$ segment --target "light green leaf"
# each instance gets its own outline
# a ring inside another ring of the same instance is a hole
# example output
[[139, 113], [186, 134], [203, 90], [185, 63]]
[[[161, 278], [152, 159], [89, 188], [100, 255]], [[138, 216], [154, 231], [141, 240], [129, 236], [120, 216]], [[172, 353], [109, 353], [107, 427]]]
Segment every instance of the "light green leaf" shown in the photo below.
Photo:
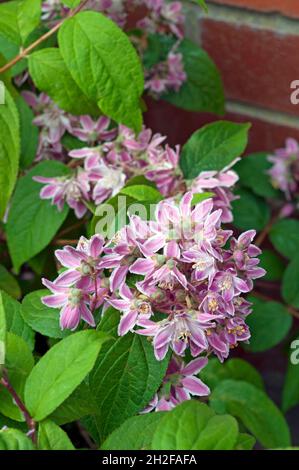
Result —
[[101, 447], [101, 450], [145, 450], [151, 449], [151, 444], [153, 436], [158, 424], [165, 413], [161, 412], [156, 412], [132, 417], [128, 419], [118, 428], [110, 434]]
[[39, 423], [38, 438], [38, 450], [75, 450], [73, 445], [65, 431], [64, 431], [56, 424], [52, 421], [46, 420]]
[[19, 298], [21, 295], [21, 290], [19, 285], [17, 281], [13, 276], [6, 268], [5, 266], [1, 265], [0, 266], [0, 288], [8, 294], [15, 298]]
[[252, 449], [254, 446], [256, 441], [254, 437], [246, 433], [240, 433], [234, 450], [252, 450]]
[[17, 176], [19, 163], [20, 151], [20, 136], [18, 112], [15, 104], [8, 90], [5, 88], [5, 104], [0, 104], [0, 189], [0, 220], [3, 218], [7, 205], [14, 188]]
[[262, 252], [259, 256], [260, 262], [260, 266], [266, 270], [266, 275], [262, 278], [265, 280], [274, 281], [278, 281], [282, 279], [285, 270], [285, 266], [283, 262], [279, 256], [273, 251], [264, 248]]
[[257, 231], [261, 231], [266, 225], [270, 219], [270, 211], [269, 207], [264, 200], [250, 192], [244, 189], [240, 189], [234, 193], [240, 197], [232, 202], [233, 212], [233, 222], [236, 227], [242, 230], [256, 229]]
[[[18, 336], [12, 333], [7, 333], [5, 368], [7, 369], [8, 377], [11, 384], [22, 400], [23, 398], [24, 386], [28, 375], [32, 369], [34, 364], [34, 360], [31, 352], [26, 342]], [[24, 418], [20, 411], [13, 401], [12, 397], [6, 389], [0, 384], [0, 412], [12, 419], [18, 421], [24, 421]]]
[[4, 429], [0, 430], [0, 450], [12, 450], [16, 451], [21, 450], [35, 450], [32, 442], [24, 433], [17, 429], [7, 428], [9, 429]]
[[59, 162], [55, 161], [46, 161], [40, 163], [19, 180], [14, 194], [12, 200], [6, 229], [8, 246], [11, 257], [13, 261], [14, 269], [18, 272], [22, 264], [27, 261], [45, 248], [52, 239], [55, 234], [64, 221], [68, 212], [68, 208], [66, 205], [61, 212], [47, 200], [42, 200], [39, 195], [42, 185], [36, 182], [32, 179], [35, 175], [48, 177], [57, 176], [64, 176], [69, 173], [69, 169]]
[[62, 3], [70, 8], [73, 8], [79, 5], [81, 0], [62, 0]]
[[142, 118], [139, 100], [144, 88], [142, 67], [136, 52], [127, 35], [118, 28], [115, 23], [100, 13], [86, 11], [78, 14], [74, 17], [67, 20], [60, 29], [58, 37], [61, 54], [72, 76], [82, 91], [99, 106], [103, 113], [115, 120], [132, 128], [136, 131], [141, 130]]
[[58, 48], [48, 48], [33, 53], [29, 57], [29, 72], [36, 86], [42, 91], [49, 95], [59, 106], [59, 107], [72, 114], [78, 115], [83, 114], [99, 115], [100, 111], [96, 104], [86, 97], [81, 89], [77, 85], [65, 64], [60, 52]]
[[4, 304], [3, 299], [3, 295], [0, 291], [0, 375], [1, 377], [2, 367], [5, 363], [6, 343], [6, 318]]
[[26, 342], [32, 352], [34, 346], [34, 333], [32, 329], [25, 323], [21, 314], [21, 304], [17, 301], [4, 292], [2, 292], [2, 298], [6, 319], [7, 331], [11, 332], [20, 337]]
[[250, 297], [250, 301], [253, 302], [253, 313], [247, 317], [247, 323], [251, 332], [251, 336], [249, 344], [243, 347], [253, 352], [258, 352], [265, 351], [273, 347], [282, 341], [287, 335], [292, 325], [292, 317], [281, 303], [274, 301], [265, 301], [258, 299], [255, 297]]
[[171, 411], [165, 414], [158, 424], [152, 440], [152, 450], [226, 450], [233, 449], [237, 443], [238, 433], [238, 425], [236, 420], [231, 416], [226, 415], [222, 416], [216, 416], [212, 409], [202, 403], [191, 400], [181, 404]]
[[14, 43], [19, 45], [24, 44], [30, 33], [39, 25], [41, 13], [41, 0], [14, 0], [0, 4], [0, 33], [2, 34]]
[[117, 328], [119, 321], [119, 313], [112, 308], [107, 310], [99, 326], [100, 330], [109, 334], [113, 339], [104, 345], [94, 368], [90, 376], [90, 389], [95, 398], [98, 409], [97, 422], [99, 432], [102, 440], [128, 418], [139, 412], [147, 405], [154, 395], [161, 383], [166, 371], [168, 363], [168, 357], [161, 361], [157, 361], [154, 354], [152, 345], [144, 338], [138, 335], [129, 333], [122, 337], [118, 337]]
[[287, 258], [292, 259], [298, 253], [299, 249], [299, 221], [294, 219], [281, 219], [273, 225], [270, 231], [270, 239], [272, 243], [278, 252]]
[[236, 163], [234, 170], [238, 173], [240, 180], [240, 184], [244, 187], [248, 188], [253, 191], [257, 195], [266, 198], [275, 198], [279, 197], [279, 191], [274, 188], [271, 183], [270, 178], [267, 172], [272, 165], [267, 159], [268, 154], [264, 152], [259, 152], [244, 156], [240, 161]]
[[49, 295], [49, 291], [46, 289], [41, 289], [43, 290], [34, 291], [26, 295], [22, 302], [21, 313], [25, 322], [34, 330], [45, 336], [52, 338], [63, 338], [69, 335], [70, 331], [62, 331], [59, 324], [60, 313], [59, 309], [56, 309], [48, 307], [41, 302], [41, 297]]
[[183, 84], [178, 91], [174, 91], [162, 96], [163, 99], [178, 107], [189, 111], [206, 112], [214, 113], [220, 115], [224, 115], [224, 93], [220, 73], [212, 60], [206, 52], [201, 48], [188, 39], [184, 39], [175, 52], [182, 54], [183, 58], [184, 69], [188, 78]]
[[220, 171], [231, 163], [242, 154], [246, 147], [247, 143], [248, 131], [251, 124], [238, 124], [227, 121], [217, 121], [217, 122], [209, 124], [196, 131], [182, 148], [182, 152], [180, 160], [180, 165], [186, 179], [191, 179], [197, 177], [200, 172], [211, 170]]
[[131, 197], [137, 201], [149, 201], [158, 202], [162, 200], [163, 198], [160, 192], [156, 189], [150, 186], [144, 185], [131, 185], [126, 187], [125, 187], [119, 192], [122, 194], [127, 195]]
[[76, 389], [93, 367], [100, 349], [107, 336], [102, 333], [91, 330], [86, 330], [74, 334], [62, 340], [51, 348], [40, 360], [33, 369], [27, 380], [25, 388], [25, 403], [29, 411], [35, 420], [39, 421], [45, 418], [70, 396], [72, 392]]
[[192, 202], [192, 206], [197, 204], [201, 202], [206, 199], [213, 197], [214, 193], [210, 192], [204, 192], [202, 193], [194, 193], [193, 195]]
[[219, 384], [211, 394], [210, 402], [215, 411], [221, 413], [228, 413], [240, 419], [244, 425], [258, 440], [265, 448], [271, 448], [279, 446], [290, 446], [290, 434], [288, 426], [281, 412], [266, 394], [251, 384], [246, 382], [231, 380], [225, 380]]
[[214, 389], [220, 382], [227, 379], [242, 380], [250, 383], [262, 390], [264, 390], [264, 386], [262, 377], [256, 369], [249, 363], [243, 359], [237, 358], [230, 359], [221, 364], [217, 358], [211, 358], [208, 363], [206, 367], [201, 371], [200, 376], [201, 380], [208, 385], [210, 389]]
[[34, 116], [33, 112], [22, 97], [23, 96], [19, 96], [16, 101], [16, 104], [19, 112], [20, 124], [21, 147], [20, 166], [22, 169], [26, 168], [30, 166], [34, 160], [36, 156], [38, 143], [39, 133], [39, 128], [32, 123]]
[[299, 308], [299, 254], [297, 254], [291, 261], [287, 267], [283, 277], [282, 286], [282, 296], [286, 303], [291, 305], [295, 307], [295, 308]]

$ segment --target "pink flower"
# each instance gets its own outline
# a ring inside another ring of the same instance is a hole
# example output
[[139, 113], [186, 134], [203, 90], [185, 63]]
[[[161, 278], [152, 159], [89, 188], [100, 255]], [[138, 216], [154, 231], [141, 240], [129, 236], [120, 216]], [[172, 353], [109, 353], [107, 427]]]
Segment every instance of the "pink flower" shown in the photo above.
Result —
[[110, 123], [110, 119], [105, 116], [101, 116], [96, 122], [89, 115], [84, 115], [79, 117], [78, 121], [79, 127], [71, 127], [70, 133], [82, 141], [86, 142], [90, 145], [97, 142], [109, 140], [115, 138], [117, 130], [113, 129], [109, 130]]
[[292, 198], [298, 190], [299, 176], [299, 146], [295, 139], [289, 138], [286, 141], [286, 148], [277, 149], [274, 154], [268, 157], [269, 162], [273, 163], [272, 168], [268, 172], [272, 180], [273, 186], [284, 192], [287, 200], [291, 200]]
[[172, 91], [178, 91], [186, 80], [187, 76], [184, 69], [183, 59], [182, 54], [178, 53], [170, 52], [167, 57], [166, 61], [160, 62], [154, 65], [150, 70], [146, 71], [145, 82], [145, 88], [151, 91], [154, 96], [159, 96], [167, 92]]
[[76, 287], [70, 287], [62, 286], [44, 279], [42, 279], [43, 284], [54, 294], [52, 295], [43, 297], [42, 302], [49, 307], [58, 308], [62, 308], [60, 315], [60, 325], [62, 329], [68, 329], [75, 330], [79, 324], [81, 318], [91, 326], [95, 326], [94, 318], [91, 312], [87, 306], [89, 300], [88, 293], [85, 291]]
[[125, 335], [128, 331], [131, 331], [138, 322], [139, 319], [148, 319], [152, 315], [151, 304], [146, 300], [142, 294], [135, 296], [125, 283], [119, 288], [120, 299], [116, 299], [112, 298], [108, 299], [108, 303], [117, 309], [123, 312], [118, 328], [118, 334], [121, 336]]

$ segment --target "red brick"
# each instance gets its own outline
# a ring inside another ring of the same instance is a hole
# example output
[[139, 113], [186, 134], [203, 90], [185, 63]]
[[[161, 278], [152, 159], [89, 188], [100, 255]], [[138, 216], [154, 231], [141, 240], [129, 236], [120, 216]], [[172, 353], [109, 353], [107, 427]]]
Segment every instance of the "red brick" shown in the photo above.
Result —
[[[148, 110], [145, 114], [145, 124], [153, 129], [153, 131], [158, 132], [168, 137], [168, 143], [173, 146], [177, 144], [183, 145], [188, 139], [193, 132], [202, 126], [219, 118], [208, 113], [192, 113], [176, 108], [162, 100], [157, 101], [147, 98]], [[259, 119], [253, 119], [247, 116], [229, 113], [223, 118], [236, 122], [251, 122], [252, 126], [249, 137], [249, 144], [246, 152], [265, 151], [271, 151], [283, 145], [287, 137], [293, 137], [299, 141], [299, 129], [265, 122]]]
[[243, 25], [209, 19], [203, 19], [201, 27], [201, 40], [203, 47], [212, 57], [221, 71], [224, 82], [227, 97], [244, 102], [258, 105], [264, 107], [299, 115], [299, 105], [295, 106], [290, 101], [290, 82], [299, 79], [299, 36], [281, 34], [273, 31], [257, 29]]
[[299, 4], [298, 0], [212, 0], [214, 4], [217, 3], [234, 6], [247, 8], [264, 12], [279, 12], [287, 16], [299, 18]]

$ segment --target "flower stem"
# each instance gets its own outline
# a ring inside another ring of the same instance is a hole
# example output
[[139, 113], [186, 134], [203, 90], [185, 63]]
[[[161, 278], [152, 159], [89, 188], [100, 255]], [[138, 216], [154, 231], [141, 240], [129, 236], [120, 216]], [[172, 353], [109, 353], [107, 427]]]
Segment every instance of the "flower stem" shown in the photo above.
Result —
[[74, 245], [78, 243], [78, 239], [56, 239], [58, 240], [53, 240], [53, 243], [52, 241], [51, 245], [58, 246], [70, 245]]
[[272, 227], [279, 217], [276, 215], [271, 218], [271, 219], [260, 234], [257, 237], [254, 243], [257, 246], [261, 246], [264, 241], [268, 235]]
[[0, 382], [6, 389], [12, 397], [16, 405], [19, 409], [20, 411], [23, 415], [25, 420], [28, 427], [30, 437], [33, 443], [36, 444], [37, 439], [36, 432], [36, 423], [31, 416], [25, 405], [9, 381], [7, 373], [5, 369], [4, 369], [2, 373], [2, 377]]
[[90, 0], [83, 0], [83, 2], [77, 7], [70, 11], [67, 17], [58, 22], [54, 27], [31, 44], [26, 48], [20, 50], [19, 54], [15, 57], [9, 62], [0, 68], [0, 74], [5, 72], [8, 70], [21, 60], [25, 58], [28, 54], [40, 44], [53, 35], [62, 25], [67, 19], [72, 17], [80, 11], [86, 4]]

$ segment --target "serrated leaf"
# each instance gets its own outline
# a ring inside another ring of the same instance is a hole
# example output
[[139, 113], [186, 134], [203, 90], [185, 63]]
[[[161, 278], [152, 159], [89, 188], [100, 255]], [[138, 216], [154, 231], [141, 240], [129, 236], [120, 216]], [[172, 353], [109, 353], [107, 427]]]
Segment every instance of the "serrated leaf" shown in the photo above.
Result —
[[214, 63], [207, 53], [201, 48], [188, 39], [183, 39], [175, 52], [182, 54], [184, 67], [187, 77], [186, 81], [182, 85], [178, 91], [174, 91], [162, 96], [163, 99], [178, 107], [189, 111], [202, 112], [210, 112], [220, 115], [224, 115], [224, 92], [220, 74]]
[[250, 299], [253, 303], [253, 311], [246, 320], [251, 332], [251, 337], [248, 345], [244, 346], [247, 349], [253, 352], [259, 352], [268, 350], [281, 342], [287, 335], [292, 325], [292, 317], [288, 312], [284, 305], [275, 301], [265, 301], [258, 299], [255, 297], [250, 297]]
[[217, 358], [211, 358], [208, 363], [205, 367], [200, 374], [200, 378], [208, 385], [210, 389], [214, 389], [220, 382], [227, 379], [242, 380], [250, 383], [262, 390], [264, 390], [264, 386], [262, 377], [256, 369], [249, 363], [243, 359], [237, 358], [230, 359], [221, 364]]
[[270, 178], [267, 172], [271, 167], [273, 165], [267, 160], [268, 154], [265, 152], [257, 152], [245, 156], [234, 166], [234, 170], [238, 173], [240, 179], [239, 181], [242, 186], [250, 189], [257, 195], [266, 198], [275, 198], [279, 197], [279, 191], [274, 188], [271, 183]]
[[9, 200], [14, 188], [17, 176], [19, 163], [20, 151], [20, 134], [18, 112], [15, 104], [8, 90], [5, 88], [5, 104], [0, 104], [0, 189], [0, 220], [2, 220]]
[[[6, 354], [5, 365], [10, 383], [16, 391], [20, 398], [23, 399], [24, 388], [27, 377], [34, 365], [34, 360], [31, 352], [26, 342], [18, 336], [12, 333], [7, 333], [6, 346]], [[24, 421], [24, 418], [18, 407], [17, 407], [8, 391], [0, 384], [0, 412], [12, 419], [18, 421]]]
[[93, 330], [86, 330], [74, 334], [62, 340], [50, 349], [40, 360], [35, 366], [27, 379], [25, 389], [25, 403], [33, 418], [38, 421], [41, 421], [54, 411], [60, 404], [64, 402], [79, 385], [90, 371], [93, 367], [98, 354], [103, 344], [107, 338], [107, 335]]
[[50, 420], [46, 420], [39, 423], [38, 438], [38, 449], [43, 450], [75, 450], [73, 445], [65, 431], [60, 428], [57, 424]]
[[126, 34], [119, 29], [115, 23], [100, 13], [87, 11], [80, 13], [64, 22], [60, 29], [58, 37], [61, 54], [72, 76], [82, 91], [99, 106], [103, 113], [115, 120], [132, 128], [136, 131], [141, 130], [142, 118], [139, 100], [144, 87], [142, 67], [136, 52]]
[[202, 127], [194, 133], [183, 147], [180, 161], [180, 165], [186, 179], [191, 179], [197, 177], [200, 172], [211, 170], [219, 171], [226, 167], [234, 160], [242, 154], [245, 149], [247, 144], [248, 132], [251, 124], [238, 124], [227, 121], [218, 121]]
[[21, 295], [21, 290], [17, 280], [16, 279], [6, 268], [5, 266], [1, 265], [0, 266], [0, 288], [8, 294], [15, 298], [19, 298]]
[[58, 48], [48, 48], [33, 53], [29, 57], [29, 72], [37, 88], [49, 95], [59, 106], [59, 107], [72, 114], [79, 115], [86, 114], [99, 115], [100, 111], [96, 104], [85, 95], [75, 82], [64, 61]]
[[212, 409], [205, 404], [190, 400], [179, 405], [173, 410], [165, 414], [158, 424], [154, 434], [151, 446], [153, 450], [226, 450], [233, 449], [236, 444], [238, 436], [238, 425], [236, 420], [231, 416], [226, 415], [222, 416], [216, 416]]
[[34, 333], [32, 329], [25, 322], [21, 314], [21, 304], [17, 301], [4, 292], [2, 292], [2, 298], [5, 315], [6, 319], [7, 331], [11, 332], [20, 337], [28, 344], [30, 350], [32, 351], [34, 347]]
[[266, 225], [270, 219], [270, 211], [269, 207], [264, 200], [250, 192], [244, 189], [240, 189], [234, 193], [240, 197], [232, 202], [233, 212], [233, 224], [238, 228], [242, 230], [247, 230], [254, 229], [260, 232]]
[[111, 433], [102, 445], [100, 450], [141, 450], [150, 449], [153, 436], [158, 424], [165, 413], [161, 412], [157, 412], [153, 413], [147, 414], [132, 417], [126, 420], [121, 426]]
[[69, 173], [69, 169], [59, 162], [55, 161], [46, 161], [40, 163], [19, 180], [14, 194], [12, 198], [6, 230], [8, 246], [11, 257], [13, 261], [14, 269], [18, 272], [22, 264], [27, 261], [45, 248], [51, 240], [67, 216], [68, 208], [66, 205], [61, 212], [47, 200], [42, 200], [39, 195], [42, 186], [31, 178], [36, 175], [49, 177], [56, 176], [63, 176]]
[[14, 0], [0, 4], [0, 33], [2, 34], [14, 43], [19, 45], [24, 44], [29, 35], [38, 25], [40, 21], [41, 11], [41, 0]]
[[21, 311], [22, 316], [25, 322], [34, 330], [45, 336], [52, 338], [63, 338], [69, 335], [70, 331], [62, 331], [59, 323], [60, 313], [59, 309], [56, 309], [48, 307], [41, 302], [41, 297], [49, 294], [48, 289], [41, 289], [43, 290], [34, 291], [26, 295], [22, 302]]
[[17, 108], [18, 108], [20, 123], [21, 150], [20, 161], [20, 166], [22, 169], [26, 168], [30, 166], [34, 160], [36, 156], [38, 143], [39, 133], [38, 127], [32, 123], [34, 116], [33, 112], [22, 97], [23, 96], [19, 96], [16, 101]]
[[299, 254], [297, 254], [291, 261], [288, 265], [285, 271], [282, 282], [282, 294], [283, 298], [287, 304], [294, 306], [295, 308], [299, 308]]
[[17, 429], [7, 428], [9, 429], [4, 429], [0, 430], [0, 450], [12, 450], [16, 451], [21, 450], [35, 450], [32, 442], [24, 433]]
[[128, 418], [142, 410], [151, 400], [161, 383], [167, 368], [169, 357], [160, 362], [155, 359], [152, 345], [144, 338], [136, 334], [129, 333], [122, 337], [117, 337], [117, 328], [119, 321], [119, 313], [112, 308], [106, 311], [99, 328], [114, 338], [103, 347], [95, 366], [90, 376], [90, 388], [95, 398], [98, 409], [98, 413], [96, 419], [101, 440], [124, 422]]
[[287, 258], [292, 259], [298, 253], [299, 249], [299, 221], [294, 219], [281, 219], [273, 225], [269, 233], [270, 239], [272, 243], [278, 252]]
[[218, 412], [222, 413], [226, 412], [238, 418], [244, 425], [257, 439], [265, 448], [271, 448], [281, 446], [290, 446], [290, 434], [288, 426], [281, 412], [266, 394], [251, 384], [246, 382], [231, 380], [225, 380], [218, 385], [212, 393], [210, 399], [211, 406]]

